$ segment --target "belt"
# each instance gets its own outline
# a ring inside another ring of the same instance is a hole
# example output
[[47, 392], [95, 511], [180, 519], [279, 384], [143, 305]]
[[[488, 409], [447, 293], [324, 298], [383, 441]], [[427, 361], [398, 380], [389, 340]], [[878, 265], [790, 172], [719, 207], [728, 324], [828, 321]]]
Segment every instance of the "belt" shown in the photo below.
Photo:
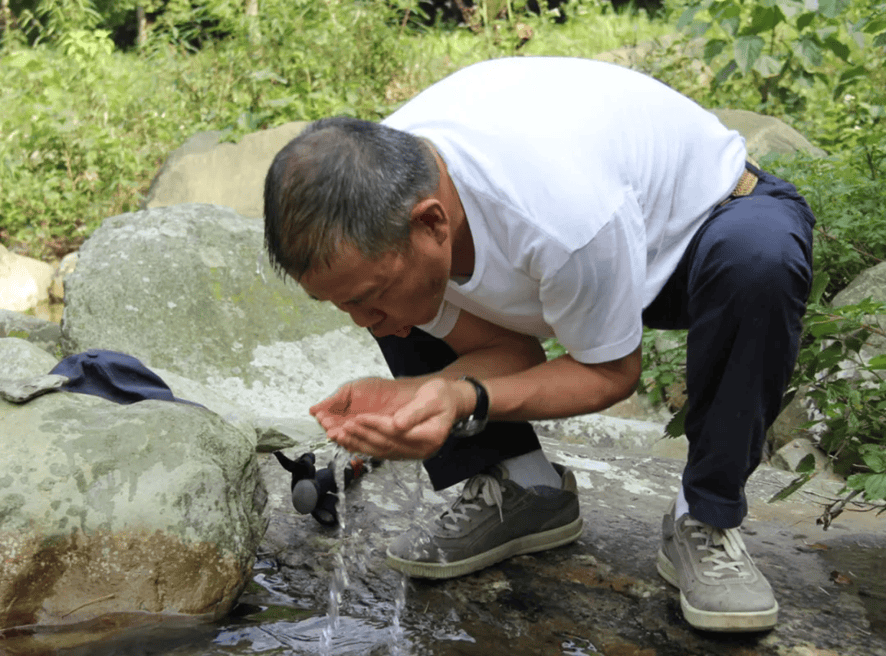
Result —
[[728, 197], [718, 204], [719, 207], [736, 198], [750, 195], [755, 188], [759, 179], [757, 175], [748, 169], [745, 169], [734, 189]]

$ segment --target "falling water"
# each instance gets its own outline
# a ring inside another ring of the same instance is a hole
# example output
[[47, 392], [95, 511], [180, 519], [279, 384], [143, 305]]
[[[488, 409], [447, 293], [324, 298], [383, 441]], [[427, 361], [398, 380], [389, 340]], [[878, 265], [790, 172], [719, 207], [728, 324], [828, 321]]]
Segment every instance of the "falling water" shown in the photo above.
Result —
[[333, 568], [328, 599], [327, 622], [320, 638], [320, 652], [322, 656], [330, 656], [334, 637], [339, 628], [340, 610], [344, 593], [350, 583], [348, 575], [345, 554], [347, 542], [347, 510], [344, 471], [350, 459], [349, 453], [337, 445], [332, 460], [332, 468], [338, 492], [336, 507], [338, 518], [337, 536], [338, 540], [338, 550], [333, 557]]
[[404, 652], [402, 647], [405, 640], [404, 632], [401, 623], [401, 618], [406, 605], [407, 593], [407, 578], [405, 574], [398, 573], [394, 609], [394, 614], [391, 621], [390, 631], [391, 639], [390, 652], [391, 656], [407, 656]]
[[[407, 600], [408, 578], [405, 574], [397, 573], [397, 579], [394, 603], [394, 613], [391, 620], [390, 631], [391, 639], [390, 650], [391, 656], [409, 656], [404, 650], [406, 643], [404, 630], [401, 623]], [[420, 461], [416, 461], [405, 468], [408, 473], [411, 468], [415, 474], [407, 476], [408, 482], [404, 482], [403, 478], [394, 474], [397, 485], [406, 493], [407, 499], [406, 508], [410, 510], [415, 517], [420, 517], [424, 514], [422, 510], [423, 498], [421, 480], [422, 472], [422, 465]]]

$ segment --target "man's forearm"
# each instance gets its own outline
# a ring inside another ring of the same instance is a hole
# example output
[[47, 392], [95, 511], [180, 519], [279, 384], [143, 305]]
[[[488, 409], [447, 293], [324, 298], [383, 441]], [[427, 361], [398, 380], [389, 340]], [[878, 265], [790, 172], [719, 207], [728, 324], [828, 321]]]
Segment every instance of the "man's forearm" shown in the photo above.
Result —
[[641, 354], [638, 348], [634, 353], [613, 362], [589, 365], [578, 362], [567, 355], [542, 363], [519, 373], [480, 379], [487, 389], [490, 399], [489, 418], [495, 420], [515, 421], [520, 420], [538, 420], [568, 417], [600, 411], [628, 397], [634, 390], [638, 381], [641, 367]]
[[463, 376], [470, 376], [480, 379], [504, 377], [528, 370], [547, 361], [544, 349], [536, 338], [520, 335], [513, 338], [465, 353], [459, 354], [457, 359], [451, 364], [439, 371], [413, 378], [417, 384], [436, 378], [455, 380]]

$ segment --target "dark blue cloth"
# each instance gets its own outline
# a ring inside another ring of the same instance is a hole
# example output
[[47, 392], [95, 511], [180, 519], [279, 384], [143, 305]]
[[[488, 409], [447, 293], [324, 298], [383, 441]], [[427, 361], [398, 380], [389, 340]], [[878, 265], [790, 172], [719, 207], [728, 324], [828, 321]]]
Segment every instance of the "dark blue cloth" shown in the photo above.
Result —
[[[441, 490], [468, 478], [507, 458], [518, 456], [541, 448], [538, 438], [532, 426], [527, 422], [489, 422], [483, 432], [468, 438], [449, 438], [436, 455], [423, 462], [434, 490]], [[458, 356], [446, 342], [414, 327], [406, 338], [391, 336], [376, 338], [393, 376], [417, 376], [439, 371], [454, 361]]]
[[737, 198], [714, 210], [693, 239], [676, 271], [643, 315], [644, 323], [651, 328], [670, 329], [687, 328], [687, 394], [689, 406], [685, 425], [690, 449], [682, 481], [692, 516], [718, 528], [738, 527], [748, 510], [743, 486], [762, 459], [766, 429], [775, 421], [798, 354], [803, 317], [812, 279], [812, 228], [816, 219], [793, 185], [748, 165], [761, 178], [751, 195]]
[[95, 395], [120, 404], [129, 404], [149, 399], [188, 403], [192, 405], [199, 405], [175, 397], [166, 383], [155, 373], [134, 357], [126, 354], [107, 350], [92, 349], [85, 352], [68, 356], [52, 369], [50, 373], [68, 377], [69, 381], [58, 390]]

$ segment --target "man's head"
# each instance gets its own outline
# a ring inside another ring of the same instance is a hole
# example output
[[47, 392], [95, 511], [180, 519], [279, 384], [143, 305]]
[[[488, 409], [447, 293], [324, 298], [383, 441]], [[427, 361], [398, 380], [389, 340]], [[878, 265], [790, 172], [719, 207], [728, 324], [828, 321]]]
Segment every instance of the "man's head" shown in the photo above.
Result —
[[267, 174], [264, 193], [265, 241], [272, 264], [279, 271], [299, 280], [308, 272], [320, 266], [328, 266], [335, 255], [350, 245], [365, 258], [373, 259], [387, 252], [408, 250], [411, 212], [416, 203], [436, 191], [440, 176], [432, 151], [415, 136], [375, 123], [343, 117], [315, 121], [277, 154]]

